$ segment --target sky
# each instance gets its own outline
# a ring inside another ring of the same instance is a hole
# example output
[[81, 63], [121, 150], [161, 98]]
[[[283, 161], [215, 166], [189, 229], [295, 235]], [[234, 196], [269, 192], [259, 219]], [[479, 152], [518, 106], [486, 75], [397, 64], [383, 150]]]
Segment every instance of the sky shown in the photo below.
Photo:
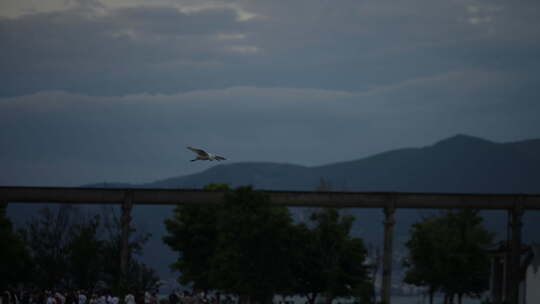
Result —
[[208, 162], [189, 162], [193, 155], [185, 146], [201, 147], [228, 158], [227, 162], [263, 161], [292, 163], [313, 166], [356, 159], [396, 148], [426, 146], [456, 134], [467, 134], [498, 142], [516, 141], [540, 137], [540, 2], [536, 0], [511, 1], [507, 0], [295, 0], [285, 1], [241, 0], [153, 0], [1, 0], [0, 8], [0, 185], [55, 186], [76, 186], [89, 183], [114, 182], [142, 183], [202, 171], [216, 164]]

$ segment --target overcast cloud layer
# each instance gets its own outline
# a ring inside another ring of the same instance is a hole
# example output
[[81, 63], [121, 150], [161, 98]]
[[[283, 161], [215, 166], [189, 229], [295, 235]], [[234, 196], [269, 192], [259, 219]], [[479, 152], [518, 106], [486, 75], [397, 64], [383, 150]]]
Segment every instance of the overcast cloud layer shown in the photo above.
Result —
[[76, 185], [89, 182], [116, 181], [139, 182], [199, 171], [210, 164], [185, 162], [191, 157], [185, 145], [201, 146], [225, 155], [234, 161], [275, 161], [314, 165], [357, 158], [398, 147], [426, 145], [456, 133], [465, 133], [499, 141], [512, 141], [540, 136], [540, 39], [540, 1], [464, 0], [444, 1], [422, 0], [398, 1], [241, 1], [106, 1], [39, 1], [28, 1], [2, 1], [0, 9], [0, 145], [1, 184], [42, 185]]

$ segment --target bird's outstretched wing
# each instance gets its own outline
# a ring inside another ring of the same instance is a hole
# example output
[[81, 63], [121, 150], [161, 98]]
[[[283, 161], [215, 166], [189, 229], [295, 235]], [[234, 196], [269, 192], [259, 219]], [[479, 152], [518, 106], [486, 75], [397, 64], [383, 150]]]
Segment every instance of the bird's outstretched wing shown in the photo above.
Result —
[[226, 158], [220, 156], [216, 156], [215, 159], [219, 161], [222, 160], [226, 160]]
[[197, 149], [189, 146], [187, 147], [186, 148], [196, 153], [201, 156], [208, 156], [208, 153], [205, 151], [201, 149]]

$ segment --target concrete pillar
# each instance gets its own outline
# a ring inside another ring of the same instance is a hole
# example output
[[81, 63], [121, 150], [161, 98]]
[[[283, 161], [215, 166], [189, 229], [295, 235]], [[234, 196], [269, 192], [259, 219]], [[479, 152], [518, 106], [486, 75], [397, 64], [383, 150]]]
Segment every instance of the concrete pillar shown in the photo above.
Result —
[[504, 265], [503, 272], [504, 276], [503, 281], [503, 286], [504, 288], [502, 294], [502, 301], [508, 301], [511, 288], [512, 276], [511, 250], [512, 228], [512, 209], [509, 209], [507, 213], [507, 224], [506, 241], [504, 245], [504, 258], [503, 267]]
[[503, 276], [504, 272], [502, 260], [500, 256], [493, 256], [491, 260], [492, 264], [491, 273], [491, 280], [490, 284], [491, 294], [491, 301], [495, 304], [501, 304], [502, 302], [503, 281]]
[[390, 297], [391, 287], [392, 265], [393, 241], [393, 231], [395, 223], [394, 215], [395, 211], [395, 206], [384, 207], [385, 220], [384, 221], [384, 242], [383, 265], [383, 271], [382, 286], [381, 297], [382, 303], [386, 304], [390, 304], [391, 299]]
[[516, 205], [511, 211], [512, 238], [511, 243], [510, 274], [509, 272], [510, 279], [509, 292], [508, 296], [507, 301], [512, 304], [519, 304], [519, 296], [520, 276], [522, 235], [522, 216], [524, 212], [520, 204], [516, 204]]
[[131, 229], [130, 225], [131, 221], [131, 213], [133, 200], [133, 196], [132, 192], [128, 190], [126, 193], [124, 200], [122, 204], [121, 223], [121, 252], [120, 256], [121, 276], [121, 281], [126, 283], [129, 261], [130, 257], [129, 240]]

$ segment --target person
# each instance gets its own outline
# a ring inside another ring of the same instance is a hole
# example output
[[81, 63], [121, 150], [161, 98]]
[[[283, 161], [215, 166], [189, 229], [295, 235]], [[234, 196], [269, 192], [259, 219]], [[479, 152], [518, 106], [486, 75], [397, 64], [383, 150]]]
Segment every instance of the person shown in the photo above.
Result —
[[124, 299], [124, 303], [127, 304], [136, 304], [134, 295], [132, 293], [128, 293], [125, 297]]
[[150, 304], [158, 304], [158, 299], [157, 294], [154, 290], [154, 293], [153, 291], [150, 297]]
[[54, 295], [57, 304], [65, 304], [66, 300], [65, 296], [59, 292], [56, 292]]
[[19, 304], [19, 298], [17, 294], [13, 288], [10, 293], [11, 295], [11, 303], [14, 304]]
[[31, 295], [28, 303], [31, 304], [44, 304], [46, 300], [43, 293], [35, 290], [31, 293]]
[[184, 291], [181, 300], [182, 304], [193, 304], [194, 301], [193, 300], [191, 294], [186, 291]]
[[87, 300], [87, 298], [85, 294], [82, 290], [79, 290], [78, 293], [78, 304], [86, 304]]
[[107, 304], [112, 304], [113, 300], [113, 296], [112, 296], [110, 291], [109, 290], [106, 294], [105, 299]]
[[107, 304], [106, 297], [104, 292], [100, 292], [102, 293], [99, 293], [96, 301], [97, 304]]
[[221, 296], [220, 292], [217, 292], [215, 295], [215, 303], [217, 304], [221, 304]]
[[75, 291], [70, 291], [66, 293], [66, 304], [78, 304], [78, 297]]
[[135, 294], [135, 302], [138, 304], [144, 304], [145, 302], [145, 292], [140, 290], [138, 290]]
[[175, 292], [173, 292], [169, 295], [168, 299], [169, 297], [169, 303], [172, 304], [178, 304], [178, 301], [179, 299]]
[[98, 302], [97, 298], [98, 300], [98, 298], [97, 294], [93, 293], [90, 298], [89, 303], [90, 304], [97, 304]]
[[57, 302], [51, 291], [46, 291], [46, 304], [57, 304]]
[[10, 295], [8, 291], [7, 290], [3, 292], [1, 296], [0, 301], [3, 304], [10, 304]]

